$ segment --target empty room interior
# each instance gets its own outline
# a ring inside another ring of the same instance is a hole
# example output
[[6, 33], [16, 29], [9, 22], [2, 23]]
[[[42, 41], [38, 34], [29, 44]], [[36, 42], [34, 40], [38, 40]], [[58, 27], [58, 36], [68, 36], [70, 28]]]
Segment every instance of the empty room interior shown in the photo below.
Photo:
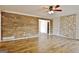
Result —
[[1, 36], [0, 43], [0, 53], [79, 53], [79, 5], [0, 5], [0, 32]]

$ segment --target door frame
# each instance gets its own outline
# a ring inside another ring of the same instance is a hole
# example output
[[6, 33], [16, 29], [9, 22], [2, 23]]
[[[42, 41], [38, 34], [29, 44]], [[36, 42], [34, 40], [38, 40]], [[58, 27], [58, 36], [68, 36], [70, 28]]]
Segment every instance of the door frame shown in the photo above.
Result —
[[40, 19], [39, 20], [39, 34], [40, 32], [40, 21], [43, 20], [47, 22], [47, 34], [51, 33], [50, 32], [50, 20]]

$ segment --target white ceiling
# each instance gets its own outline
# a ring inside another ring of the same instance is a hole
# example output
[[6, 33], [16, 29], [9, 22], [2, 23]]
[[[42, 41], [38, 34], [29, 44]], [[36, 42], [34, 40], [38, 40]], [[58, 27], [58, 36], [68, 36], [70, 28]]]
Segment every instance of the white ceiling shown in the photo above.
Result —
[[46, 12], [47, 11], [41, 8], [46, 5], [0, 5], [0, 9], [3, 10], [11, 11], [16, 12], [22, 13], [30, 15], [38, 16], [42, 18], [49, 18], [49, 19], [53, 18], [53, 16], [57, 15], [61, 16], [62, 15], [66, 15], [79, 13], [79, 5], [61, 5], [61, 7], [63, 11], [61, 12], [57, 12], [54, 14], [50, 15]]

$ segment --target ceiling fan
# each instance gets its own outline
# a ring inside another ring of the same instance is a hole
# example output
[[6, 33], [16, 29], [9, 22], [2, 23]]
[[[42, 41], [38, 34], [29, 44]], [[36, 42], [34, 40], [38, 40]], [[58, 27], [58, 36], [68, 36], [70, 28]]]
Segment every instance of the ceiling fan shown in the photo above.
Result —
[[46, 7], [47, 6], [42, 6], [44, 7], [42, 8], [47, 10], [49, 14], [53, 14], [55, 12], [61, 12], [62, 10], [60, 6], [61, 5], [53, 5]]
[[51, 14], [55, 12], [61, 12], [62, 10], [60, 7], [60, 5], [52, 5], [54, 6], [49, 6], [49, 12], [47, 13]]
[[54, 11], [58, 11], [59, 12], [63, 10], [60, 8], [60, 5], [52, 5], [54, 6], [49, 6], [49, 10], [52, 11], [50, 10]]

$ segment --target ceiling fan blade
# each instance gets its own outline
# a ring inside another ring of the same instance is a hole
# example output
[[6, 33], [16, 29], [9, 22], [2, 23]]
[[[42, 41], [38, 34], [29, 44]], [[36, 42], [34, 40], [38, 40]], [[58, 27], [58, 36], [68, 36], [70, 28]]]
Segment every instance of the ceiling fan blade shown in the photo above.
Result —
[[59, 6], [61, 5], [57, 5], [57, 6], [53, 8], [53, 11], [62, 11], [61, 7]]
[[52, 5], [54, 6], [50, 6], [52, 10], [56, 10], [60, 9], [60, 5]]
[[56, 5], [55, 8], [61, 7], [60, 6], [60, 5]]
[[43, 9], [48, 9], [50, 7], [46, 5], [45, 5], [40, 7]]
[[63, 11], [61, 10], [52, 10], [55, 11]]

